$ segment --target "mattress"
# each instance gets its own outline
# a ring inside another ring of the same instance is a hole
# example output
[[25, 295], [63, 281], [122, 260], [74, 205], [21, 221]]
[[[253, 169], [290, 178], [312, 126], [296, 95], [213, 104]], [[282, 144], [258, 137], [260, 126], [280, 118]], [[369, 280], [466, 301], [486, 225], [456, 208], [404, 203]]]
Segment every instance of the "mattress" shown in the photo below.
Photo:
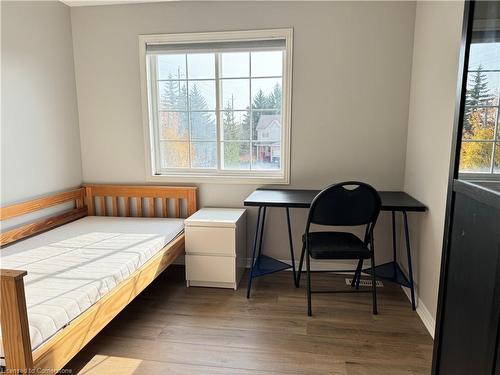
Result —
[[[32, 348], [35, 349], [67, 325], [139, 268], [167, 244], [184, 231], [184, 219], [160, 218], [134, 218], [89, 216], [60, 227], [13, 244], [0, 250], [0, 268], [26, 270], [29, 274], [24, 278], [29, 326]], [[0, 354], [3, 360], [3, 346], [0, 346]]]

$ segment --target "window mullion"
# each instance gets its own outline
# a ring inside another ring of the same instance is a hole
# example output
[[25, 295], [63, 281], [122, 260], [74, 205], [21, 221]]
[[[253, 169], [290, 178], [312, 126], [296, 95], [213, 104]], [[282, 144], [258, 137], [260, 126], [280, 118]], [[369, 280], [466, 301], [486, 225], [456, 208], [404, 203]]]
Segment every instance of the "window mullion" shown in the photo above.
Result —
[[189, 168], [192, 168], [191, 151], [191, 121], [190, 102], [189, 97], [190, 99], [190, 85], [188, 67], [188, 54], [185, 55], [186, 79], [186, 106], [188, 118], [187, 117], [188, 123], [188, 154]]
[[222, 133], [221, 128], [221, 118], [220, 114], [221, 102], [221, 91], [220, 68], [220, 59], [221, 55], [218, 51], [215, 55], [215, 74], [216, 86], [215, 84], [216, 92], [216, 127], [216, 139], [217, 161], [217, 171], [222, 171], [222, 157], [223, 153], [221, 149], [222, 145], [221, 135]]
[[497, 149], [497, 139], [500, 123], [499, 124], [500, 106], [500, 98], [499, 100], [499, 104], [498, 104], [495, 118], [495, 122], [493, 138], [492, 153], [491, 160], [490, 173], [493, 174], [494, 172], [495, 165], [495, 161]]
[[252, 100], [253, 102], [252, 93], [252, 65], [251, 56], [252, 54], [250, 50], [249, 53], [249, 109], [250, 131], [250, 148], [249, 152], [250, 162], [249, 170], [252, 171], [253, 169], [253, 117]]
[[149, 59], [150, 69], [150, 76], [152, 91], [151, 93], [152, 107], [155, 110], [150, 111], [152, 117], [153, 126], [150, 133], [153, 139], [154, 145], [153, 149], [154, 157], [154, 162], [153, 173], [158, 173], [158, 170], [162, 168], [161, 162], [160, 151], [161, 146], [160, 137], [160, 130], [159, 111], [159, 106], [157, 74], [157, 58], [156, 57]]

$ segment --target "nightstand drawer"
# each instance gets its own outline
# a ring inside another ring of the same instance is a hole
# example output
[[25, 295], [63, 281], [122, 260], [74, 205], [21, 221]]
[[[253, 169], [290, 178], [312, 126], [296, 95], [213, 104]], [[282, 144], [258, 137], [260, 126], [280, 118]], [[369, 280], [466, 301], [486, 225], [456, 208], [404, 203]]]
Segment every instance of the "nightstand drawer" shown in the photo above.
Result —
[[235, 228], [221, 227], [223, 228], [211, 227], [195, 227], [185, 226], [185, 249], [187, 254], [213, 254], [229, 255], [236, 256], [235, 239]]
[[212, 256], [186, 254], [185, 263], [186, 261], [186, 279], [190, 281], [221, 282], [234, 283], [236, 275], [235, 274], [236, 267], [235, 263], [236, 259], [234, 257]]

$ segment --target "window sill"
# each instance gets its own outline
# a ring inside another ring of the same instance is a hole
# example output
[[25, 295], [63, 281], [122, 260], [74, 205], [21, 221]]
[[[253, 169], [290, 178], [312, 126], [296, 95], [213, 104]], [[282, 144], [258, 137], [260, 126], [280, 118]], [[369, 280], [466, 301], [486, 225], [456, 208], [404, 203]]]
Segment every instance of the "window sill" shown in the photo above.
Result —
[[288, 176], [254, 176], [234, 175], [192, 174], [185, 173], [183, 174], [172, 174], [152, 175], [148, 174], [145, 179], [149, 182], [157, 182], [192, 183], [202, 183], [225, 184], [257, 184], [261, 185], [270, 184], [282, 184], [286, 185], [290, 183]]
[[476, 172], [478, 173], [470, 172], [459, 172], [458, 177], [460, 179], [468, 181], [499, 181], [500, 179], [500, 174], [498, 173], [486, 173]]

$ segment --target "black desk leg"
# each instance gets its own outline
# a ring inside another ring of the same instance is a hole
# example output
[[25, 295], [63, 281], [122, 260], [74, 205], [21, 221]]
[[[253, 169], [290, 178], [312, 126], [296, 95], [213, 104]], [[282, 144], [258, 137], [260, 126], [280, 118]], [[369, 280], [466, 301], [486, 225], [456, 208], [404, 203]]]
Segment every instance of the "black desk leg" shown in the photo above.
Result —
[[414, 285], [412, 266], [411, 254], [410, 241], [407, 215], [406, 211], [402, 211], [403, 215], [406, 245], [407, 254], [408, 268], [411, 295], [412, 309], [415, 310], [416, 308], [415, 298]]
[[397, 261], [397, 257], [396, 230], [395, 215], [395, 211], [391, 211], [392, 221], [392, 236], [393, 256], [393, 262], [394, 262], [393, 266], [394, 270], [393, 271], [395, 276], [396, 274]]
[[247, 298], [249, 298], [251, 289], [252, 279], [256, 253], [258, 241], [259, 241], [260, 223], [262, 208], [263, 207], [259, 206], [258, 213], [257, 221], [255, 230], [255, 234], [253, 248], [253, 252], [251, 262], [251, 266], [248, 279], [247, 294]]
[[261, 256], [264, 230], [265, 227], [264, 227], [266, 215], [267, 207], [265, 206], [264, 205], [263, 210], [261, 223], [260, 232], [260, 236], [257, 254], [257, 258]]
[[286, 207], [286, 212], [288, 229], [289, 245], [290, 250], [292, 267], [293, 277], [294, 284], [297, 286], [296, 275], [295, 263], [294, 254], [293, 244], [291, 226], [290, 218], [289, 209], [290, 208]]

